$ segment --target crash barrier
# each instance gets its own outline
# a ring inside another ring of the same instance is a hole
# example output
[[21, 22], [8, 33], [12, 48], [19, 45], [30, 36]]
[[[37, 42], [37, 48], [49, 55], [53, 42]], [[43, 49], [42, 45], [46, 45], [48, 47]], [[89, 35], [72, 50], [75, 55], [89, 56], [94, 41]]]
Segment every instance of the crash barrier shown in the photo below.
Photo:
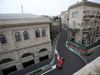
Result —
[[100, 40], [98, 41], [97, 42], [90, 45], [86, 47], [86, 50], [88, 50], [96, 46], [100, 45]]
[[94, 52], [92, 52], [88, 50], [86, 50], [86, 47], [77, 43], [70, 40], [68, 40], [67, 42], [66, 40], [66, 45], [70, 50], [75, 52], [76, 53], [81, 55], [88, 56], [92, 54]]
[[[53, 59], [54, 58], [50, 58], [37, 64], [34, 64], [27, 67], [23, 69], [16, 71], [12, 72], [9, 74], [7, 75], [26, 75], [26, 74], [30, 75], [31, 74], [27, 74], [35, 70], [37, 71], [33, 72], [36, 73], [40, 71], [41, 71], [41, 69], [37, 70], [36, 69], [37, 69], [51, 63]], [[44, 70], [46, 68], [45, 66]], [[33, 74], [33, 75], [34, 75], [35, 74]]]
[[[53, 49], [52, 47], [53, 52], [53, 56], [54, 54], [52, 62], [49, 64], [43, 67], [41, 67], [41, 68], [27, 74], [28, 75], [34, 75], [45, 70], [49, 68], [54, 64], [55, 56], [55, 51], [56, 47], [55, 49], [55, 44], [57, 40], [56, 38], [53, 43]], [[58, 34], [58, 36], [59, 36], [59, 35]], [[57, 36], [57, 38], [58, 38], [58, 37]]]
[[41, 67], [41, 68], [27, 74], [28, 75], [34, 75], [47, 69], [51, 67], [54, 63], [55, 58], [55, 54], [56, 46], [55, 47], [57, 39], [59, 35], [58, 35], [56, 39], [54, 40], [53, 45], [53, 49], [52, 47], [53, 52], [53, 56], [54, 54], [52, 62], [49, 64], [43, 67]]

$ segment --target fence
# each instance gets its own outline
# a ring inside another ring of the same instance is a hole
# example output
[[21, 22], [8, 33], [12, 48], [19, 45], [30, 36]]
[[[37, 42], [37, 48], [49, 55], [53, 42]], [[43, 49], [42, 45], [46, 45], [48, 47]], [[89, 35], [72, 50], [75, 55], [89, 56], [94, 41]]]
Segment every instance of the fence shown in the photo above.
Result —
[[37, 64], [34, 64], [23, 69], [13, 72], [7, 75], [24, 75], [39, 68], [51, 63], [51, 62], [53, 59], [54, 58], [50, 58]]

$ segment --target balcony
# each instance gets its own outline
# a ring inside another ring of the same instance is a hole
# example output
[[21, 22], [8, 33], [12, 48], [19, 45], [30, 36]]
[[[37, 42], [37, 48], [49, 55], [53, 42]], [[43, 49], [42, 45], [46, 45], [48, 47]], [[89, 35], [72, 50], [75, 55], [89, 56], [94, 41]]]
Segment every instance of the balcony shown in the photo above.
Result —
[[84, 19], [90, 19], [95, 17], [95, 15], [84, 15]]
[[86, 20], [90, 20], [91, 18], [91, 20], [100, 21], [100, 15], [95, 15], [97, 16], [93, 15], [85, 15], [82, 17]]

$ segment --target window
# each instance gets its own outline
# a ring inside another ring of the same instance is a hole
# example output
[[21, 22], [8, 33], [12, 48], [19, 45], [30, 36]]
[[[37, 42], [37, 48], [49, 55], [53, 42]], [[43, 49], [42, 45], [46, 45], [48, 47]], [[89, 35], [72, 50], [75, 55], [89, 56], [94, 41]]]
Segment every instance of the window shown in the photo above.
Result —
[[92, 11], [92, 13], [90, 14], [95, 15], [96, 13], [96, 11]]
[[1, 59], [0, 64], [2, 64], [13, 61], [13, 59], [9, 58], [7, 58], [2, 60]]
[[76, 17], [76, 13], [74, 11], [74, 19]]
[[5, 35], [4, 34], [0, 34], [0, 40], [1, 44], [3, 44], [7, 43], [7, 40]]
[[74, 18], [74, 13], [72, 11], [72, 18]]
[[74, 23], [74, 28], [76, 28], [76, 23]]
[[46, 30], [44, 29], [42, 29], [42, 37], [46, 36]]
[[21, 35], [19, 32], [16, 32], [15, 35], [16, 41], [21, 41], [22, 40]]
[[44, 48], [40, 50], [39, 53], [47, 51], [47, 50], [48, 49]]
[[76, 13], [76, 18], [78, 18], [78, 10]]
[[29, 57], [27, 56], [32, 56], [32, 54], [30, 53], [26, 53], [22, 55], [22, 58]]
[[40, 37], [40, 30], [36, 30], [35, 33], [36, 34], [36, 38]]
[[29, 35], [27, 31], [25, 31], [23, 32], [24, 40], [25, 40], [29, 39]]

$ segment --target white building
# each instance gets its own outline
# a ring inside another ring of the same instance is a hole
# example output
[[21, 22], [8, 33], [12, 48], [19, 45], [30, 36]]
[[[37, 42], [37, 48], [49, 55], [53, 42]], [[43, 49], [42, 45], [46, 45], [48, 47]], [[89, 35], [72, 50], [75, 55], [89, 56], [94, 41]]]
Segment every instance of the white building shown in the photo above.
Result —
[[61, 22], [62, 26], [68, 27], [69, 23], [69, 12], [67, 11], [62, 11], [60, 15], [61, 15]]
[[75, 36], [74, 36], [70, 34], [69, 35], [69, 39], [74, 40], [76, 42], [87, 46], [88, 45], [92, 43], [97, 42], [99, 40], [100, 40], [99, 36], [100, 38], [100, 4], [92, 2], [86, 0], [82, 0], [84, 1], [78, 2], [77, 3], [72, 5], [68, 8], [69, 14], [69, 28], [75, 29], [78, 28], [79, 30], [80, 31], [76, 33]]

